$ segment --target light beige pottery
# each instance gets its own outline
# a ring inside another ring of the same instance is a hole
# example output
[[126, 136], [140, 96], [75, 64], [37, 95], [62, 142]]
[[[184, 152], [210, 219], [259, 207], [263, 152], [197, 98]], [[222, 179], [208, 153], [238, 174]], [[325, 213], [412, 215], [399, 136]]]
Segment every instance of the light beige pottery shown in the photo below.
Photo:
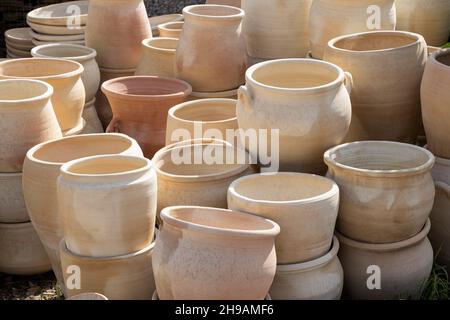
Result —
[[195, 207], [167, 207], [161, 213], [163, 223], [157, 237], [152, 261], [157, 291], [160, 300], [264, 300], [271, 286], [276, 268], [275, 237], [280, 231], [280, 227], [275, 223], [269, 220], [235, 211], [215, 208]]
[[82, 117], [80, 124], [73, 128], [62, 132], [63, 137], [66, 137], [73, 136], [81, 134], [86, 126], [86, 122]]
[[218, 92], [192, 92], [190, 96], [188, 97], [188, 101], [203, 99], [232, 99], [237, 100], [237, 97], [238, 89], [232, 89], [234, 90], [230, 90]]
[[143, 53], [139, 64], [134, 75], [143, 75], [169, 77], [175, 77], [175, 73], [174, 68], [176, 48], [178, 43], [178, 39], [172, 38], [155, 38], [147, 39], [142, 41]]
[[167, 119], [166, 140], [166, 145], [180, 141], [185, 140], [213, 137], [224, 140], [227, 139], [227, 131], [231, 129], [233, 134], [238, 127], [236, 115], [236, 105], [237, 101], [232, 99], [201, 99], [183, 103], [173, 107], [169, 110]]
[[22, 189], [22, 173], [0, 173], [0, 223], [21, 223], [30, 221], [25, 205]]
[[31, 57], [30, 51], [28, 50], [23, 50], [14, 48], [10, 46], [7, 46], [7, 53], [15, 55], [17, 57], [24, 58]]
[[183, 28], [184, 24], [184, 21], [170, 21], [172, 22], [168, 22], [158, 25], [159, 35], [159, 37], [174, 38], [179, 39], [182, 33]]
[[94, 258], [76, 255], [69, 251], [66, 246], [63, 239], [60, 244], [60, 252], [62, 267], [64, 271], [64, 280], [71, 284], [71, 275], [73, 275], [73, 266], [79, 266], [81, 273], [80, 282], [80, 289], [73, 288], [68, 286], [67, 292], [65, 296], [69, 298], [79, 294], [91, 292], [97, 292], [107, 297], [111, 300], [151, 300], [155, 287], [152, 265], [152, 257], [154, 250], [155, 243], [151, 244], [142, 250], [125, 255], [105, 258]]
[[135, 156], [115, 155], [103, 155], [84, 158], [68, 162], [62, 166], [57, 188], [59, 214], [63, 225], [65, 242], [69, 250], [75, 254], [94, 258], [99, 257], [107, 257], [124, 255], [144, 249], [153, 241], [155, 228], [157, 197], [156, 173], [149, 160]]
[[[39, 143], [61, 137], [61, 132], [50, 100], [54, 92], [52, 87], [45, 82], [25, 79], [17, 79], [13, 80], [0, 80], [0, 129], [3, 134], [0, 140], [0, 173], [13, 173], [21, 172], [24, 158], [28, 149]], [[0, 62], [0, 70], [3, 64], [9, 61], [4, 62]]]
[[422, 35], [399, 31], [374, 31], [365, 33], [348, 35], [336, 38], [329, 42], [324, 55], [324, 60], [337, 64], [352, 74], [354, 80], [354, 84], [351, 96], [353, 111], [352, 123], [346, 141], [375, 140], [385, 140], [415, 143], [420, 127], [420, 85], [427, 57], [427, 47]]
[[91, 300], [109, 300], [108, 298], [101, 294], [97, 293], [82, 293], [71, 297], [65, 300], [86, 300], [84, 301]]
[[228, 208], [234, 210], [256, 215], [273, 221], [280, 225], [281, 231], [276, 240], [277, 264], [293, 264], [313, 260], [326, 254], [331, 247], [339, 206], [339, 190], [337, 185], [329, 179], [313, 175], [297, 173], [278, 173], [276, 174], [261, 174], [251, 175], [235, 180], [228, 189]]
[[449, 185], [450, 185], [450, 159], [446, 159], [438, 157], [435, 157], [435, 164], [433, 167], [432, 172], [433, 180], [443, 182]]
[[311, 53], [314, 58], [322, 59], [327, 43], [332, 39], [339, 36], [362, 32], [381, 30], [395, 30], [396, 22], [396, 12], [394, 0], [313, 0], [310, 13], [309, 22]]
[[[57, 41], [56, 42], [66, 44], [73, 44], [85, 46], [85, 40], [83, 39], [81, 40], [73, 40], [61, 41]], [[38, 46], [45, 45], [54, 44], [55, 42], [55, 41], [42, 41], [35, 39], [33, 39], [32, 42], [34, 46]], [[31, 57], [31, 54], [30, 55]]]
[[86, 134], [99, 133], [103, 133], [104, 131], [102, 124], [97, 113], [97, 111], [95, 107], [96, 101], [95, 97], [94, 99], [87, 103], [84, 107], [82, 116], [86, 121], [86, 125], [81, 133]]
[[0, 63], [0, 79], [26, 78], [40, 80], [44, 81], [53, 86], [54, 92], [51, 101], [62, 132], [73, 128], [80, 124], [82, 111], [85, 101], [85, 89], [81, 77], [84, 70], [83, 66], [77, 62], [51, 58], [32, 58], [28, 59], [16, 59], [3, 62]]
[[11, 43], [22, 45], [30, 45], [31, 43], [32, 38], [30, 34], [31, 28], [14, 28], [12, 29], [6, 30], [4, 35], [6, 40]]
[[[65, 26], [71, 23], [75, 23], [77, 22], [82, 25], [85, 25], [87, 21], [88, 11], [88, 1], [71, 1], [67, 2], [40, 7], [31, 11], [27, 15], [27, 20], [37, 23], [45, 25]], [[73, 10], [77, 8], [77, 11]]]
[[313, 0], [246, 0], [242, 2], [242, 8], [246, 13], [243, 26], [243, 31], [246, 40], [248, 55], [254, 58], [267, 59], [290, 58], [300, 58], [305, 56], [309, 50], [309, 34], [308, 25], [310, 8]]
[[[272, 144], [269, 136], [267, 149], [276, 154], [279, 150], [279, 163], [280, 171], [288, 171], [312, 173], [324, 173], [326, 169], [323, 160], [323, 153], [329, 148], [342, 142], [350, 126], [351, 112], [350, 96], [348, 92], [351, 88], [351, 75], [346, 73], [339, 67], [330, 63], [308, 59], [282, 59], [259, 63], [249, 68], [246, 74], [246, 85], [241, 87], [239, 91], [239, 100], [237, 106], [237, 115], [239, 127], [246, 131], [250, 129], [258, 130], [265, 129], [270, 135], [272, 129], [279, 130], [279, 144]], [[258, 156], [252, 153], [253, 158]]]
[[[84, 40], [85, 38], [84, 34], [74, 35], [50, 35], [37, 33], [32, 30], [31, 29], [30, 34], [34, 40], [46, 42], [54, 42], [52, 43], [58, 42], [62, 43], [68, 41], [77, 41]], [[32, 49], [31, 47], [30, 50]]]
[[0, 223], [0, 272], [16, 275], [33, 275], [47, 272], [51, 270], [51, 264], [41, 243], [30, 221], [25, 223], [16, 223], [8, 224]]
[[241, 0], [206, 0], [206, 4], [213, 4], [226, 5], [238, 7], [240, 8], [241, 6]]
[[344, 282], [344, 272], [341, 264], [337, 256], [339, 248], [339, 242], [336, 237], [333, 237], [332, 245], [330, 246], [325, 254], [316, 259], [301, 263], [284, 265], [278, 265], [275, 277], [270, 291], [270, 295], [273, 300], [340, 300]]
[[396, 0], [397, 16], [397, 30], [404, 30], [418, 33], [423, 35], [428, 44], [435, 46], [440, 46], [448, 42], [450, 31], [450, 4], [448, 0]]
[[244, 83], [244, 76], [247, 65], [247, 59], [244, 39], [241, 32], [244, 15], [244, 11], [236, 7], [216, 5], [194, 5], [183, 8], [183, 13], [185, 20], [182, 35], [178, 44], [176, 55], [175, 70], [177, 78], [184, 80], [191, 84], [194, 92], [215, 92], [235, 89]]
[[[338, 233], [337, 234], [340, 244], [339, 257], [344, 270], [344, 287], [343, 298], [363, 300], [374, 299], [417, 299], [425, 282], [429, 278], [433, 263], [433, 251], [427, 236], [430, 229], [429, 219], [419, 233], [408, 239], [398, 242], [382, 244], [371, 244], [354, 241]], [[378, 284], [374, 279], [379, 276], [380, 289], [368, 289]]]
[[149, 21], [152, 31], [153, 37], [158, 37], [159, 33], [158, 26], [165, 23], [170, 22], [183, 21], [184, 19], [183, 15], [181, 14], [165, 14], [167, 15], [155, 16], [149, 17]]
[[450, 267], [450, 185], [443, 182], [437, 181], [436, 184], [436, 194], [433, 208], [430, 217], [431, 223], [432, 225], [429, 237], [434, 250], [437, 254], [437, 258], [438, 262], [446, 266], [448, 271]]
[[84, 34], [86, 30], [86, 25], [82, 25], [70, 27], [66, 25], [62, 26], [55, 26], [35, 23], [28, 20], [27, 19], [27, 24], [31, 27], [33, 31], [43, 34], [60, 36], [65, 35], [75, 35]]
[[345, 236], [358, 241], [370, 243], [390, 243], [405, 240], [419, 233], [428, 218], [433, 205], [435, 192], [431, 172], [434, 162], [434, 157], [428, 150], [412, 145], [393, 142], [364, 141], [345, 144], [328, 150], [324, 157], [329, 169], [327, 176], [336, 182], [340, 190], [340, 205], [337, 223], [337, 230]]

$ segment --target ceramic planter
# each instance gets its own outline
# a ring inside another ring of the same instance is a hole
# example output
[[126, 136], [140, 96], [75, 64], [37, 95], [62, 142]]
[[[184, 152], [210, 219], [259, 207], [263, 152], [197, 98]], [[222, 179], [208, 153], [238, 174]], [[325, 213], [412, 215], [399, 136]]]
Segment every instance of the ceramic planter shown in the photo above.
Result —
[[[404, 299], [409, 298], [417, 299], [425, 282], [429, 278], [433, 263], [433, 251], [427, 236], [430, 229], [429, 219], [419, 233], [408, 239], [398, 242], [382, 244], [371, 244], [359, 242], [350, 239], [338, 233], [337, 236], [340, 243], [339, 257], [344, 270], [344, 298], [367, 300], [372, 299]], [[375, 284], [370, 278], [378, 268], [372, 266], [379, 267], [380, 289], [369, 289], [368, 283]]]
[[438, 253], [437, 256], [437, 260], [442, 264], [450, 268], [450, 185], [443, 182], [437, 181], [436, 184], [436, 194], [433, 208], [430, 217], [432, 227], [429, 236], [434, 252]]
[[176, 21], [172, 22], [169, 22], [158, 25], [159, 35], [161, 37], [174, 38], [179, 39], [182, 33], [184, 24], [184, 21]]
[[136, 70], [135, 75], [147, 75], [151, 76], [174, 77], [174, 68], [176, 48], [178, 43], [178, 40], [174, 38], [153, 38], [151, 39], [147, 39], [142, 42], [143, 52], [140, 62]]
[[446, 159], [438, 157], [435, 157], [435, 165], [433, 166], [432, 173], [433, 179], [436, 181], [440, 181], [450, 185], [450, 159]]
[[153, 267], [158, 295], [161, 300], [264, 300], [272, 283], [276, 268], [275, 239], [280, 230], [277, 224], [269, 220], [235, 211], [214, 208], [196, 207], [169, 207], [162, 210], [161, 215], [163, 222], [162, 227], [157, 237], [153, 257]]
[[227, 5], [236, 7], [240, 8], [241, 6], [241, 0], [206, 0], [206, 4], [212, 4]]
[[155, 287], [152, 266], [152, 257], [154, 249], [154, 242], [140, 251], [121, 256], [102, 258], [94, 258], [76, 255], [68, 250], [63, 239], [60, 244], [60, 252], [62, 267], [64, 271], [64, 277], [65, 281], [70, 281], [71, 271], [70, 267], [75, 265], [79, 267], [81, 272], [80, 282], [80, 289], [72, 288], [67, 289], [66, 297], [70, 298], [76, 295], [89, 292], [97, 292], [107, 297], [111, 300], [151, 300]]
[[420, 127], [420, 85], [427, 57], [427, 47], [422, 35], [399, 31], [375, 31], [365, 33], [348, 35], [336, 38], [329, 42], [324, 55], [324, 59], [340, 66], [351, 73], [355, 81], [351, 96], [353, 112], [352, 123], [346, 141], [377, 140], [385, 140], [415, 143]]
[[85, 121], [86, 121], [86, 125], [81, 133], [85, 134], [98, 133], [102, 133], [104, 132], [102, 124], [99, 118], [95, 107], [96, 100], [94, 97], [94, 99], [87, 103], [84, 107], [82, 116]]
[[88, 1], [70, 1], [72, 2], [67, 2], [41, 7], [31, 11], [27, 15], [27, 20], [35, 23], [52, 26], [66, 26], [74, 17], [72, 14], [72, 10], [70, 10], [70, 6], [76, 6], [81, 11], [76, 16], [79, 20], [80, 25], [86, 25], [87, 21], [88, 11]]
[[244, 76], [247, 65], [245, 43], [241, 33], [242, 21], [244, 17], [244, 11], [235, 7], [215, 5], [195, 5], [185, 7], [183, 11], [185, 22], [182, 36], [177, 47], [175, 71], [178, 78], [185, 80], [192, 85], [194, 92], [210, 92], [225, 91], [235, 89], [244, 83]]
[[109, 132], [119, 132], [124, 133], [136, 139], [140, 145], [146, 157], [151, 158], [153, 154], [165, 145], [165, 134], [168, 110], [173, 106], [185, 101], [192, 91], [191, 85], [179, 79], [148, 76], [133, 76], [129, 77], [118, 78], [107, 81], [102, 85], [102, 91], [107, 96], [113, 112], [113, 118], [106, 131]]
[[165, 23], [170, 22], [183, 21], [184, 19], [183, 15], [181, 14], [165, 14], [167, 15], [155, 16], [149, 17], [149, 21], [151, 26], [153, 37], [158, 37], [159, 33], [158, 26]]
[[329, 169], [327, 176], [335, 181], [340, 189], [340, 205], [337, 223], [337, 230], [345, 236], [358, 241], [370, 243], [391, 243], [405, 240], [419, 233], [428, 218], [432, 207], [435, 193], [433, 180], [431, 176], [431, 169], [434, 163], [434, 157], [428, 150], [412, 145], [393, 142], [365, 141], [346, 144], [328, 150], [325, 154], [325, 161]]
[[276, 240], [277, 264], [293, 264], [313, 260], [326, 254], [329, 250], [332, 242], [339, 204], [339, 188], [333, 181], [319, 176], [296, 173], [278, 173], [276, 174], [261, 174], [247, 176], [234, 181], [228, 189], [228, 209], [249, 213], [269, 219], [280, 225], [281, 231]]
[[335, 236], [332, 242], [332, 246], [328, 248], [328, 252], [316, 259], [302, 263], [283, 265], [278, 265], [273, 283], [270, 291], [270, 295], [273, 300], [340, 300], [344, 282], [344, 272], [337, 256], [339, 248], [339, 242]]
[[22, 189], [22, 173], [0, 173], [0, 223], [21, 223], [30, 221], [25, 205]]
[[243, 26], [243, 31], [246, 40], [248, 55], [253, 58], [266, 59], [291, 58], [300, 58], [305, 56], [309, 50], [309, 32], [308, 28], [309, 14], [312, 0], [245, 0], [242, 4], [242, 8], [246, 13]]
[[32, 38], [30, 34], [31, 28], [12, 28], [14, 29], [10, 29], [5, 32], [5, 40], [14, 45], [30, 46]]
[[[24, 158], [28, 149], [39, 143], [61, 137], [61, 132], [50, 101], [54, 92], [52, 87], [45, 82], [25, 79], [18, 79], [14, 80], [0, 80], [0, 130], [4, 133], [0, 141], [0, 172], [5, 173], [21, 172]], [[4, 64], [10, 61], [0, 62], [0, 70]]]
[[[279, 157], [280, 171], [288, 171], [312, 173], [322, 173], [326, 171], [323, 161], [323, 153], [329, 148], [342, 142], [350, 126], [351, 112], [351, 105], [348, 91], [351, 87], [351, 75], [347, 74], [339, 67], [330, 63], [308, 59], [282, 59], [256, 64], [248, 69], [246, 75], [246, 85], [241, 87], [239, 91], [239, 100], [237, 106], [237, 115], [239, 126], [243, 130], [253, 129], [257, 130], [266, 129], [270, 133], [272, 129], [279, 129]], [[269, 137], [268, 150], [272, 150], [272, 145]]]
[[103, 68], [126, 69], [136, 68], [142, 53], [141, 43], [144, 39], [151, 38], [152, 34], [145, 6], [143, 0], [90, 0], [89, 6], [88, 26], [86, 30], [86, 45], [97, 50], [98, 55], [97, 60], [98, 64]]

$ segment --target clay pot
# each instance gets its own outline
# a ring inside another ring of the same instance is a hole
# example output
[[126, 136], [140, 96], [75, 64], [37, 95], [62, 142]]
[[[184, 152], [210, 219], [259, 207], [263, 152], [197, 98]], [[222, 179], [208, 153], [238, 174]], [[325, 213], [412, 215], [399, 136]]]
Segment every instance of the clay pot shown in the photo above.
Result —
[[63, 137], [68, 137], [77, 135], [81, 134], [84, 130], [86, 126], [86, 122], [82, 117], [80, 124], [73, 128], [69, 130], [61, 132]]
[[346, 141], [377, 140], [385, 140], [415, 143], [420, 127], [420, 85], [427, 56], [427, 47], [423, 37], [417, 34], [399, 31], [375, 31], [365, 33], [348, 35], [336, 38], [329, 42], [324, 55], [324, 59], [340, 66], [351, 73], [354, 79], [354, 84], [351, 96], [353, 112], [352, 123]]
[[0, 173], [0, 223], [21, 223], [30, 221], [25, 205], [22, 189], [22, 173]]
[[67, 60], [44, 58], [33, 58], [29, 59], [19, 59], [11, 60], [0, 63], [0, 79], [7, 79], [22, 78], [42, 80], [53, 86], [54, 92], [51, 101], [57, 118], [62, 131], [70, 130], [80, 124], [82, 111], [85, 101], [85, 89], [81, 77], [84, 69], [82, 65], [76, 62]]
[[291, 58], [300, 58], [305, 56], [309, 50], [309, 33], [308, 26], [310, 9], [312, 0], [245, 0], [242, 4], [242, 8], [246, 13], [243, 26], [243, 32], [246, 39], [248, 55], [253, 58], [266, 59]]
[[151, 76], [174, 77], [174, 68], [176, 48], [178, 43], [178, 40], [174, 38], [153, 38], [142, 41], [143, 53], [139, 64], [134, 75], [147, 75]]
[[72, 19], [76, 20], [73, 15], [73, 10], [71, 10], [71, 6], [75, 6], [81, 11], [75, 17], [79, 19], [78, 21], [80, 25], [85, 25], [87, 21], [88, 11], [88, 1], [70, 1], [72, 2], [67, 2], [40, 7], [31, 11], [27, 15], [27, 20], [33, 22], [45, 25], [64, 26], [73, 21]]
[[133, 76], [114, 79], [105, 82], [102, 86], [102, 91], [107, 97], [113, 112], [113, 118], [106, 131], [109, 132], [119, 132], [124, 133], [136, 139], [143, 150], [145, 156], [151, 158], [153, 154], [165, 145], [165, 134], [167, 119], [167, 113], [170, 108], [175, 105], [185, 101], [187, 96], [191, 95], [192, 89], [188, 83], [178, 79], [149, 76]]
[[277, 264], [289, 264], [313, 260], [326, 254], [329, 250], [332, 242], [339, 204], [339, 188], [333, 181], [319, 176], [296, 173], [278, 173], [276, 174], [267, 174], [251, 175], [235, 180], [228, 189], [228, 208], [234, 210], [248, 213], [272, 220], [281, 226], [281, 231], [276, 240]]
[[185, 21], [176, 21], [172, 22], [169, 22], [158, 25], [159, 35], [160, 37], [173, 38], [179, 39], [183, 30], [184, 22]]
[[[50, 101], [53, 94], [53, 88], [45, 82], [35, 80], [21, 79], [14, 80], [0, 80], [0, 129], [3, 133], [0, 142], [0, 172], [5, 173], [21, 172], [24, 158], [28, 149], [39, 143], [61, 137], [61, 132]], [[0, 70], [5, 63], [9, 63], [10, 61], [0, 62]]]
[[[252, 129], [257, 130], [266, 129], [270, 135], [271, 129], [279, 129], [279, 146], [272, 146], [270, 136], [266, 139], [270, 142], [267, 148], [273, 152], [275, 147], [279, 147], [279, 157], [280, 171], [288, 171], [312, 173], [324, 173], [326, 169], [323, 160], [323, 153], [330, 147], [337, 145], [342, 142], [350, 126], [351, 110], [350, 98], [348, 92], [351, 88], [351, 75], [347, 74], [339, 67], [330, 63], [308, 59], [283, 59], [260, 63], [249, 68], [246, 74], [246, 85], [241, 87], [239, 91], [239, 98], [236, 111], [240, 128], [245, 130]], [[256, 158], [256, 154], [251, 155]]]
[[245, 43], [241, 33], [242, 21], [244, 17], [244, 11], [235, 7], [215, 5], [195, 5], [185, 7], [183, 11], [185, 22], [182, 36], [177, 47], [175, 71], [177, 77], [186, 81], [192, 85], [194, 92], [210, 92], [225, 91], [235, 89], [244, 83], [244, 74], [247, 67], [247, 61]]
[[158, 26], [165, 23], [170, 22], [183, 21], [184, 19], [183, 15], [181, 14], [167, 14], [165, 15], [149, 17], [149, 22], [151, 26], [153, 37], [158, 37], [159, 33]]
[[450, 185], [443, 182], [437, 181], [435, 185], [436, 187], [436, 194], [433, 208], [431, 212], [430, 218], [432, 226], [429, 236], [432, 246], [437, 255], [438, 262], [450, 268], [450, 195]]
[[4, 35], [5, 35], [5, 40], [14, 45], [30, 46], [32, 38], [30, 34], [31, 28], [14, 28], [6, 31]]
[[71, 297], [65, 300], [86, 300], [84, 301], [91, 300], [109, 300], [108, 298], [101, 294], [97, 293], [83, 293]]
[[344, 282], [344, 273], [340, 262], [337, 256], [339, 248], [339, 242], [337, 238], [333, 236], [331, 250], [329, 246], [327, 253], [313, 260], [301, 263], [277, 266], [276, 274], [270, 291], [270, 295], [273, 300], [340, 300]]
[[335, 181], [340, 189], [340, 206], [336, 229], [347, 237], [358, 241], [372, 243], [391, 243], [405, 240], [419, 233], [428, 218], [432, 207], [435, 193], [433, 180], [431, 176], [431, 169], [434, 163], [434, 157], [428, 150], [412, 145], [393, 142], [365, 141], [346, 144], [328, 150], [324, 157], [329, 169], [327, 176]]
[[62, 26], [55, 26], [36, 23], [26, 20], [27, 23], [35, 32], [43, 34], [59, 36], [70, 35], [77, 35], [84, 34], [86, 30], [86, 26], [85, 25], [73, 26], [72, 25], [68, 26], [66, 24]]
[[435, 0], [431, 1], [427, 0], [396, 0], [397, 16], [397, 30], [403, 30], [418, 33], [424, 36], [427, 43], [434, 46], [440, 46], [444, 44], [448, 41], [450, 33], [450, 6], [448, 0]]
[[264, 300], [272, 283], [276, 268], [275, 237], [280, 232], [280, 228], [275, 222], [235, 211], [214, 208], [196, 207], [169, 207], [162, 210], [161, 215], [163, 223], [157, 238], [153, 258], [153, 267], [158, 295], [161, 300]]
[[48, 258], [30, 221], [25, 223], [14, 223], [8, 224], [4, 223], [0, 223], [0, 272], [16, 275], [33, 275], [47, 272], [51, 270], [51, 266]]
[[[433, 263], [433, 251], [427, 236], [431, 225], [429, 220], [419, 233], [408, 239], [398, 242], [382, 244], [369, 244], [352, 240], [337, 233], [338, 238], [341, 246], [338, 255], [344, 270], [344, 297], [352, 299], [381, 299], [418, 298], [425, 282], [429, 278]], [[376, 281], [369, 278], [380, 276], [380, 289], [371, 289], [371, 285], [376, 285]]]
[[[34, 39], [33, 38], [32, 42], [34, 46], [39, 46], [53, 44], [56, 42], [50, 41], [41, 41]], [[85, 46], [85, 40], [83, 39], [81, 40], [74, 40], [64, 41], [61, 43], [65, 44], [73, 44], [78, 45]], [[61, 41], [57, 41], [60, 43], [62, 42]]]
[[232, 99], [237, 100], [237, 97], [238, 89], [232, 89], [234, 90], [230, 90], [218, 92], [192, 92], [190, 97], [188, 99], [189, 101], [203, 99]]
[[84, 70], [81, 76], [86, 92], [86, 96], [85, 101], [87, 102], [92, 100], [95, 96], [100, 84], [100, 73], [98, 65], [95, 58], [98, 55], [94, 49], [79, 45], [56, 43], [36, 47], [32, 49], [31, 53], [34, 57], [49, 58], [59, 58], [78, 62], [84, 66]]
[[[314, 58], [322, 59], [328, 42], [332, 39], [339, 36], [362, 32], [381, 30], [395, 30], [396, 24], [396, 12], [394, 0], [361, 0], [357, 1], [341, 0], [313, 0], [310, 12], [309, 22], [311, 53]], [[379, 26], [375, 25], [379, 21]], [[377, 39], [373, 41], [381, 41]]]
[[236, 7], [241, 8], [241, 0], [206, 0], [206, 4], [212, 4], [227, 5]]
[[144, 39], [151, 38], [152, 34], [145, 6], [143, 0], [90, 0], [89, 5], [88, 27], [85, 34], [87, 46], [96, 49], [98, 54], [97, 61], [100, 67], [106, 68], [123, 69], [129, 69], [136, 68], [142, 53], [142, 48], [141, 43]]
[[15, 49], [15, 48], [8, 46], [7, 51], [8, 54], [12, 55], [16, 58], [24, 58], [31, 57], [30, 51], [28, 50]]
[[60, 244], [60, 252], [62, 268], [64, 271], [64, 280], [70, 283], [70, 277], [73, 273], [73, 266], [78, 266], [81, 273], [80, 282], [80, 288], [67, 287], [66, 297], [70, 298], [81, 293], [93, 292], [97, 292], [107, 297], [111, 300], [151, 300], [155, 287], [152, 265], [152, 259], [155, 243], [151, 244], [142, 250], [125, 255], [105, 258], [95, 258], [76, 255], [68, 250], [63, 239]]
[[435, 165], [433, 166], [432, 173], [433, 179], [436, 181], [440, 181], [450, 185], [450, 159], [446, 159], [438, 157], [435, 157]]
[[102, 133], [104, 132], [102, 124], [99, 118], [95, 107], [96, 99], [94, 98], [84, 106], [82, 118], [86, 120], [86, 125], [81, 133], [85, 134], [98, 133]]
[[64, 228], [64, 236], [67, 247], [73, 254], [92, 257], [106, 257], [123, 255], [141, 250], [149, 245], [153, 240], [157, 206], [156, 174], [149, 160], [133, 156], [117, 155], [107, 155], [90, 157], [71, 161], [61, 166], [61, 174], [58, 180], [58, 194], [59, 212]]
[[[236, 115], [236, 100], [228, 99], [202, 99], [188, 102], [177, 105], [171, 108], [168, 113], [166, 135], [166, 145], [182, 140], [186, 140], [206, 137], [213, 134], [216, 138], [227, 139], [227, 130], [233, 130], [233, 134], [238, 127]], [[221, 137], [217, 137], [220, 133]]]
[[84, 32], [83, 34], [69, 35], [49, 35], [45, 34], [37, 33], [32, 30], [30, 30], [30, 34], [34, 40], [46, 42], [51, 42], [55, 43], [56, 42], [63, 43], [69, 41], [84, 41], [85, 39]]

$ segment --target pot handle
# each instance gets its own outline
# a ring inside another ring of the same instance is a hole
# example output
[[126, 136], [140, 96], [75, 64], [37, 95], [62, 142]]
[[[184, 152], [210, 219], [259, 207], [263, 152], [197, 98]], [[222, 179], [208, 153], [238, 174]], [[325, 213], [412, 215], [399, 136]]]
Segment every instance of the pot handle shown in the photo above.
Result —
[[344, 71], [344, 84], [349, 94], [351, 94], [353, 86], [353, 78], [351, 73], [346, 71]]
[[121, 133], [120, 130], [120, 121], [117, 119], [113, 118], [110, 123], [107, 127], [105, 131], [107, 132], [105, 133]]
[[241, 85], [238, 91], [238, 99], [242, 104], [245, 111], [250, 112], [251, 110], [251, 102], [253, 99], [247, 87], [243, 85], [242, 87]]

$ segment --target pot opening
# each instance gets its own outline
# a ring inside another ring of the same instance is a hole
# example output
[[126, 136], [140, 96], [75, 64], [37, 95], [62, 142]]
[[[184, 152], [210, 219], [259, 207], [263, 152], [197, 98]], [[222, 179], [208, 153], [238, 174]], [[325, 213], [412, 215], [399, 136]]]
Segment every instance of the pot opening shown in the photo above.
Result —
[[144, 46], [155, 49], [166, 50], [173, 51], [174, 53], [176, 49], [178, 44], [178, 39], [174, 38], [151, 38], [153, 39], [148, 39], [144, 40]]
[[38, 55], [43, 57], [56, 58], [63, 58], [67, 59], [70, 58], [77, 59], [86, 58], [94, 53], [94, 50], [80, 45], [73, 45], [56, 44], [52, 45], [46, 45], [35, 48], [33, 52]]
[[87, 175], [93, 175], [116, 174], [125, 173], [142, 169], [146, 168], [148, 164], [147, 160], [134, 157], [114, 156], [98, 157], [79, 161], [66, 168], [68, 174]]
[[450, 67], [450, 50], [447, 50], [440, 53], [436, 56], [436, 60], [442, 64], [443, 64]]
[[37, 81], [23, 80], [6, 80], [0, 81], [0, 101], [6, 101], [17, 102], [21, 100], [26, 100], [41, 97], [47, 94], [50, 98], [50, 90], [49, 86], [44, 83]]
[[206, 122], [210, 122], [231, 120], [236, 118], [236, 100], [214, 100], [204, 99], [186, 103], [175, 109], [173, 113], [174, 117], [187, 121]]
[[415, 43], [419, 40], [414, 36], [401, 33], [394, 33], [396, 32], [386, 33], [369, 32], [365, 33], [356, 35], [352, 35], [344, 37], [334, 43], [334, 46], [339, 49], [354, 51], [375, 51], [380, 50], [393, 49], [403, 47]]
[[183, 11], [193, 15], [205, 17], [212, 17], [210, 18], [219, 17], [231, 17], [243, 14], [243, 11], [238, 8], [233, 7], [229, 6], [219, 5], [195, 5], [186, 7]]
[[178, 21], [176, 22], [169, 22], [162, 24], [157, 27], [160, 29], [173, 30], [177, 30], [181, 31], [183, 29], [184, 23], [183, 21]]
[[0, 65], [0, 75], [8, 77], [15, 77], [32, 78], [49, 77], [65, 75], [71, 73], [77, 73], [81, 74], [84, 68], [79, 64], [72, 61], [55, 59], [35, 58], [25, 58], [23, 59], [19, 59], [9, 60]]

